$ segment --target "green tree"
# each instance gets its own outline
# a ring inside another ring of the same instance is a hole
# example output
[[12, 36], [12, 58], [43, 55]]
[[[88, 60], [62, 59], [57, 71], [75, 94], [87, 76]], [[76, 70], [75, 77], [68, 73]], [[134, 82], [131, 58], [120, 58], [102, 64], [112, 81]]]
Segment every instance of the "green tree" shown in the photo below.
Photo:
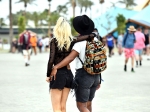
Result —
[[51, 25], [54, 26], [55, 25], [57, 21], [60, 16], [60, 14], [56, 11], [55, 11], [51, 13], [51, 16], [49, 20], [47, 21], [51, 21]]
[[20, 16], [18, 19], [18, 30], [19, 34], [23, 32], [24, 31], [26, 26], [25, 23], [25, 17], [24, 16]]
[[38, 13], [34, 11], [30, 16], [30, 21], [31, 19], [34, 23], [35, 28], [37, 28], [39, 25], [40, 17], [40, 13]]
[[0, 18], [0, 29], [1, 27], [6, 25], [4, 21], [4, 18]]
[[124, 4], [127, 9], [131, 9], [132, 7], [137, 5], [135, 2], [135, 0], [121, 0], [117, 2], [123, 4]]
[[67, 14], [68, 9], [66, 5], [58, 5], [57, 8], [57, 12], [61, 15], [65, 17]]
[[117, 28], [118, 34], [123, 34], [125, 31], [126, 23], [126, 19], [122, 14], [118, 14], [117, 18], [116, 16], [117, 24]]
[[[40, 23], [39, 26], [45, 25], [44, 23], [43, 25], [43, 21], [47, 21], [48, 17], [48, 9], [45, 9], [44, 11], [40, 13], [39, 18]], [[47, 25], [49, 24], [45, 24]]]
[[[15, 13], [12, 13], [13, 23], [13, 25], [18, 25], [18, 19], [22, 14], [22, 10], [19, 11]], [[9, 19], [9, 16], [8, 17]]]
[[77, 3], [80, 8], [80, 13], [82, 13], [84, 7], [85, 11], [86, 12], [88, 8], [91, 10], [91, 6], [95, 4], [91, 1], [89, 0], [77, 0]]

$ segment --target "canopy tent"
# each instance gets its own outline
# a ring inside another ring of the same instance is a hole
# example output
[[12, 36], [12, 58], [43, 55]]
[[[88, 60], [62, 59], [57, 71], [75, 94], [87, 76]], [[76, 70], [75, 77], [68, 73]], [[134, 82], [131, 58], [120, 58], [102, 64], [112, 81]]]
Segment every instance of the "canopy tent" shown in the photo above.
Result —
[[149, 5], [141, 11], [135, 15], [131, 17], [130, 17], [129, 21], [137, 24], [145, 27], [150, 28], [150, 14], [149, 13], [150, 9], [150, 5]]
[[105, 13], [101, 15], [101, 16], [94, 19], [93, 19], [95, 26], [98, 30], [100, 35], [103, 37], [107, 35], [107, 34], [112, 32], [113, 31], [117, 28], [117, 23], [116, 18], [118, 15], [119, 14], [123, 14], [127, 21], [131, 16], [132, 16], [136, 14], [137, 12], [138, 11], [134, 11], [121, 8], [115, 7], [110, 8], [106, 13]]

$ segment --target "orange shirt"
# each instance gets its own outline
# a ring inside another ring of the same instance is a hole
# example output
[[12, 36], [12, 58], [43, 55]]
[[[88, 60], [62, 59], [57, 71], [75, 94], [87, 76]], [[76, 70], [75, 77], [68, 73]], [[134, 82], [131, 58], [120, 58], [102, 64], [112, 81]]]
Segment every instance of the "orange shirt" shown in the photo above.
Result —
[[30, 41], [31, 45], [33, 46], [37, 46], [37, 40], [36, 36], [31, 36]]

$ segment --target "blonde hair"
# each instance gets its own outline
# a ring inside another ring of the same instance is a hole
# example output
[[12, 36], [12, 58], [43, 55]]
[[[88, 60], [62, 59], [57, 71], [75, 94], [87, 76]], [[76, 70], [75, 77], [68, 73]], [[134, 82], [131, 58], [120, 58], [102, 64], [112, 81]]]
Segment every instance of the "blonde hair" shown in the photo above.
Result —
[[71, 32], [71, 27], [67, 21], [62, 17], [59, 17], [59, 19], [57, 21], [56, 25], [55, 25], [53, 33], [58, 43], [58, 48], [62, 50], [63, 48], [64, 47], [67, 51], [69, 49], [71, 42], [73, 39]]

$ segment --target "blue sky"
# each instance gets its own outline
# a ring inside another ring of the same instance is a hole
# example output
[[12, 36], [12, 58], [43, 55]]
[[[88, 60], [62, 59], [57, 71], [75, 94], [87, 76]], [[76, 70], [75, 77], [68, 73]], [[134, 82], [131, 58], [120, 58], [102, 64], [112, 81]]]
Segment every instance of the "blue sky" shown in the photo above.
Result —
[[[94, 6], [92, 8], [92, 12], [89, 11], [89, 10], [85, 13], [82, 14], [87, 14], [87, 15], [92, 17], [93, 18], [94, 18], [100, 15], [100, 14], [105, 12], [107, 8], [109, 8], [111, 5], [110, 1], [113, 1], [114, 2], [119, 0], [106, 0], [105, 5], [104, 3], [102, 7], [99, 3], [99, 0], [91, 0], [94, 2]], [[47, 0], [37, 0], [35, 3], [38, 5], [28, 5], [27, 10], [28, 11], [32, 11], [30, 12], [37, 11], [42, 11], [47, 8], [48, 8], [48, 4]], [[6, 22], [7, 21], [8, 21], [7, 17], [9, 14], [9, 0], [2, 0], [0, 3], [0, 18], [4, 18]], [[12, 12], [14, 13], [21, 10], [24, 10], [24, 4], [22, 3], [14, 3], [18, 1], [19, 0], [11, 0], [13, 1], [12, 5], [13, 3], [13, 8]], [[51, 7], [51, 11], [57, 10], [56, 9], [58, 5], [63, 5], [68, 1], [70, 0], [52, 0], [51, 5], [52, 3]], [[72, 17], [72, 10], [71, 6], [70, 6], [67, 17]], [[79, 15], [80, 15], [80, 11], [78, 7], [76, 9], [76, 16]], [[140, 0], [136, 0], [136, 3], [140, 3], [142, 1]], [[121, 7], [123, 7], [122, 5]]]

